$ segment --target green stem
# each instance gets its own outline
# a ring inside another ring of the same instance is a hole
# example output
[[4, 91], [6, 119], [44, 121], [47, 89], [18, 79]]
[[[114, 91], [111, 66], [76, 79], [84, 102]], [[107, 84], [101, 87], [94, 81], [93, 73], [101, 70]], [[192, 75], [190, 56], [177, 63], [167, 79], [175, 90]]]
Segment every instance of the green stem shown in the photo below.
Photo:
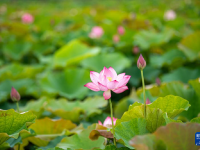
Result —
[[17, 111], [20, 113], [19, 109], [19, 105], [17, 101], [16, 103], [17, 107]]
[[[18, 101], [16, 102], [17, 108], [18, 113], [20, 113], [19, 108], [19, 106]], [[18, 150], [20, 150], [20, 144], [18, 144]]]
[[143, 70], [141, 68], [141, 72], [142, 82], [143, 88], [143, 92], [144, 106], [144, 116], [146, 119], [146, 104], [145, 91], [145, 85], [144, 81]]
[[114, 144], [116, 147], [116, 141], [114, 136], [115, 134], [114, 129], [113, 116], [112, 103], [110, 98], [109, 100], [110, 106], [111, 116], [112, 124], [113, 138]]

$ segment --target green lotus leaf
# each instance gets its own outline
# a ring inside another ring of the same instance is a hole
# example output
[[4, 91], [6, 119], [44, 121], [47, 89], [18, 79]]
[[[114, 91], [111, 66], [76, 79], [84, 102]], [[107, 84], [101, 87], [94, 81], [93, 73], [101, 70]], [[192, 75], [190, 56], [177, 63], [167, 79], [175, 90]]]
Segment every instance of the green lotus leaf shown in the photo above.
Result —
[[189, 83], [190, 85], [191, 83], [192, 87], [198, 96], [199, 100], [200, 98], [200, 91], [199, 93], [200, 89], [200, 78], [199, 78], [195, 80], [190, 80]]
[[40, 98], [39, 100], [35, 101], [31, 101], [27, 102], [27, 103], [24, 107], [20, 107], [20, 111], [30, 111], [34, 113], [37, 117], [38, 118], [40, 118], [45, 109], [45, 105], [46, 106], [48, 102], [48, 98], [44, 97]]
[[158, 108], [162, 110], [163, 112], [167, 112], [167, 114], [170, 118], [174, 118], [175, 117], [179, 114], [184, 110], [189, 110], [187, 109], [191, 106], [188, 101], [178, 96], [169, 95], [167, 96], [158, 98], [157, 100], [152, 103], [148, 105], [151, 108]]
[[178, 50], [171, 50], [162, 55], [152, 55], [150, 58], [150, 64], [154, 67], [161, 67], [165, 66], [178, 67], [182, 65], [186, 60], [186, 58], [183, 52], [182, 52]]
[[122, 147], [118, 148], [114, 145], [108, 145], [104, 148], [106, 149], [98, 149], [98, 148], [94, 150], [131, 150], [127, 147]]
[[[147, 106], [146, 110], [147, 114], [146, 119], [146, 127], [149, 132], [153, 132], [159, 127], [165, 124], [165, 120], [163, 116], [164, 113], [168, 113], [166, 114], [172, 119], [177, 116], [177, 115], [183, 111], [188, 109], [190, 106], [188, 101], [182, 98], [177, 96], [169, 95], [170, 96], [162, 97], [158, 98], [157, 100]], [[121, 122], [128, 121], [135, 118], [144, 118], [144, 105], [139, 104], [141, 103], [136, 103], [134, 106], [134, 103], [127, 112], [125, 112], [121, 118], [117, 120], [116, 125], [119, 125]]]
[[18, 60], [18, 61], [22, 59], [23, 55], [24, 56], [31, 50], [32, 44], [31, 42], [27, 41], [17, 40], [17, 39], [15, 40], [7, 41], [7, 44], [4, 44], [2, 48], [2, 51], [5, 57], [7, 57], [7, 59], [13, 60], [11, 59], [17, 60]]
[[200, 117], [195, 117], [197, 118], [193, 118], [190, 122], [195, 123], [200, 123]]
[[[45, 147], [41, 147], [43, 148], [39, 148], [35, 150], [64, 150], [64, 149], [57, 147], [52, 148], [46, 147], [48, 148]], [[68, 148], [67, 150], [69, 150]], [[71, 149], [70, 148], [70, 150], [71, 150]]]
[[[155, 133], [153, 133], [156, 137], [158, 139], [163, 141], [166, 146], [168, 150], [187, 150], [191, 149], [194, 150], [198, 150], [200, 146], [196, 146], [195, 139], [195, 133], [200, 131], [200, 124], [194, 123], [185, 123], [187, 124], [181, 123], [171, 123], [167, 125], [159, 128], [158, 128]], [[180, 137], [184, 137], [185, 138], [180, 138]]]
[[105, 147], [103, 143], [104, 143], [104, 139], [103, 137], [99, 137], [98, 140], [92, 141], [89, 139], [89, 135], [92, 130], [94, 130], [96, 125], [94, 124], [90, 126], [86, 129], [81, 132], [81, 133], [73, 135], [74, 136], [64, 138], [57, 146], [57, 147], [65, 149], [69, 148], [74, 149], [81, 149], [86, 150], [96, 148], [101, 148], [101, 149]]
[[[197, 116], [199, 112], [200, 100], [197, 95], [198, 93], [197, 91], [195, 95], [195, 90], [188, 85], [178, 81], [171, 81], [173, 82], [163, 83], [162, 82], [161, 86], [152, 85], [150, 88], [150, 86], [146, 89], [146, 93], [150, 94], [150, 96], [152, 96], [157, 97], [170, 95], [170, 94], [175, 96], [179, 96], [183, 98], [188, 100], [191, 106], [188, 110], [187, 112], [183, 112], [182, 111], [181, 116], [183, 116], [190, 120], [191, 119]], [[194, 83], [194, 89], [196, 85], [198, 87], [198, 80], [190, 80], [192, 82], [188, 82], [191, 84]], [[137, 91], [137, 95], [139, 95], [142, 99], [142, 89], [140, 89]], [[197, 89], [198, 92], [198, 88]]]
[[90, 78], [89, 71], [82, 69], [77, 68], [73, 68], [71, 69], [67, 69], [63, 71], [53, 72], [49, 72], [43, 76], [41, 78], [40, 84], [43, 90], [43, 94], [46, 95], [54, 95], [54, 96], [59, 94], [60, 95], [70, 99], [77, 98], [82, 98], [87, 95], [88, 90], [84, 85], [89, 82], [91, 82]]
[[142, 104], [143, 103], [136, 102], [135, 103], [129, 106], [128, 110], [131, 110], [132, 109], [136, 106], [141, 106]]
[[148, 134], [144, 135], [136, 136], [130, 141], [130, 145], [134, 146], [137, 150], [162, 150], [187, 150], [191, 149], [193, 150], [197, 150], [200, 148], [194, 144], [195, 138], [195, 133], [199, 131], [200, 129], [200, 124], [194, 123], [170, 123], [165, 126], [163, 126], [159, 128], [152, 134]]
[[163, 44], [169, 41], [172, 37], [174, 33], [175, 32], [171, 29], [167, 28], [162, 31], [163, 32], [157, 33], [159, 32], [151, 31], [143, 30], [137, 33], [134, 37], [134, 44], [139, 46], [141, 49], [145, 49], [146, 50], [152, 46], [158, 46]]
[[129, 120], [131, 121], [122, 122], [116, 126], [115, 125], [114, 132], [115, 130], [115, 135], [116, 139], [122, 139], [127, 147], [132, 148], [129, 144], [129, 141], [136, 135], [141, 135], [147, 133], [146, 126], [146, 120], [143, 118], [135, 118], [133, 119]]
[[198, 32], [195, 32], [183, 38], [179, 44], [179, 48], [183, 51], [190, 61], [193, 61], [199, 58], [200, 58], [200, 43], [198, 42], [200, 39], [200, 31], [196, 31]]
[[62, 117], [62, 118], [71, 120], [74, 122], [79, 122], [80, 120], [80, 116], [81, 114], [85, 114], [88, 117], [92, 116], [96, 114], [100, 114], [101, 112], [100, 108], [107, 106], [107, 102], [108, 103], [103, 97], [99, 97], [98, 96], [94, 97], [90, 97], [84, 100], [83, 102], [79, 101], [70, 102], [65, 99], [55, 100], [50, 100], [46, 106], [46, 109], [56, 115]]
[[76, 125], [74, 124], [69, 120], [60, 119], [58, 120], [53, 120], [47, 117], [42, 119], [37, 119], [34, 124], [32, 124], [29, 128], [35, 131], [36, 135], [37, 136], [34, 136], [28, 137], [28, 140], [38, 146], [47, 146], [49, 142], [50, 141], [54, 139], [59, 136], [68, 135], [72, 129], [76, 128]]
[[94, 56], [98, 54], [100, 50], [99, 48], [91, 48], [89, 47], [77, 40], [73, 40], [66, 45], [62, 47], [58, 50], [56, 52], [54, 55], [53, 62], [55, 67], [64, 67], [76, 64], [78, 64], [80, 61], [90, 57]]
[[102, 54], [86, 59], [81, 62], [82, 66], [86, 68], [90, 68], [88, 69], [99, 72], [103, 69], [104, 66], [108, 68], [109, 67], [111, 66], [112, 67], [116, 70], [117, 73], [119, 73], [131, 65], [131, 63], [128, 58], [126, 58], [123, 54], [119, 53], [111, 53], [105, 54], [107, 53], [102, 53]]
[[140, 150], [166, 150], [166, 146], [164, 144], [161, 140], [156, 139], [155, 135], [151, 134], [147, 134], [143, 135], [138, 135], [134, 137], [134, 138], [129, 141], [130, 145], [134, 147], [135, 149]]
[[15, 63], [13, 64], [12, 64], [5, 66], [0, 69], [0, 74], [1, 78], [0, 81], [2, 81], [6, 79], [14, 80], [26, 78], [35, 78], [37, 74], [41, 72], [43, 69], [43, 67], [38, 65], [33, 66], [29, 65], [23, 65]]
[[33, 112], [29, 112], [19, 113], [15, 112], [15, 110], [11, 109], [9, 110], [0, 110], [0, 127], [1, 125], [0, 132], [0, 145], [2, 144], [10, 138], [15, 138], [16, 140], [19, 136], [19, 134], [25, 130], [29, 130], [28, 129], [27, 127], [31, 125], [34, 121], [36, 118], [36, 116], [31, 113]]
[[163, 116], [165, 120], [166, 124], [168, 124], [172, 122], [178, 122], [182, 123], [182, 121], [180, 120], [174, 120], [168, 117], [167, 113], [164, 113]]
[[[178, 81], [181, 81], [185, 83], [187, 83], [189, 80], [198, 78], [200, 75], [200, 70], [199, 68], [195, 69], [190, 69], [182, 67], [180, 68], [179, 68], [175, 70], [168, 74], [163, 75], [161, 79], [163, 79], [161, 80], [165, 82], [176, 81], [174, 80]], [[187, 73], [190, 72], [189, 74]]]

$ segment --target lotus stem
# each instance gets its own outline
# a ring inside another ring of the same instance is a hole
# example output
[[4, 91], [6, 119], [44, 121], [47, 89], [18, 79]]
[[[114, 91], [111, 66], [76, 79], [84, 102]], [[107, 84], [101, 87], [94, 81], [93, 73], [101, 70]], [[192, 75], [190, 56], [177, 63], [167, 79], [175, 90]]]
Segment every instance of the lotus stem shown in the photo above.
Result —
[[142, 80], [143, 92], [144, 106], [144, 118], [146, 118], [146, 104], [145, 91], [145, 86], [143, 73], [143, 69], [141, 69], [141, 74]]
[[110, 98], [109, 100], [110, 106], [111, 116], [112, 124], [113, 138], [114, 145], [116, 146], [116, 140], [114, 136], [115, 134], [114, 129], [113, 116], [112, 103]]
[[16, 103], [17, 107], [17, 111], [20, 113], [19, 109], [19, 105], [17, 101]]

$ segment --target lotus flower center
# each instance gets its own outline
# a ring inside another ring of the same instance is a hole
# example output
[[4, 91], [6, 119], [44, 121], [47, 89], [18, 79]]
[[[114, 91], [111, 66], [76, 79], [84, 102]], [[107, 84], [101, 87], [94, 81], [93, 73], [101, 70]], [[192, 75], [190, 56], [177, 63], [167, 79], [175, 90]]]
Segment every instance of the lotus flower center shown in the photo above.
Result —
[[112, 81], [112, 77], [108, 77], [106, 78], [110, 81]]

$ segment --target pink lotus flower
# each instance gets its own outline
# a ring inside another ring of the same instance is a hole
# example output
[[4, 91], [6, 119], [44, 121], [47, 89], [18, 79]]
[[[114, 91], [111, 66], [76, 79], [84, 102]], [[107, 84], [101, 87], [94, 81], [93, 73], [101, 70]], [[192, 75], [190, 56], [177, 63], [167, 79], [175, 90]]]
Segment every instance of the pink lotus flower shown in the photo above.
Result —
[[17, 90], [13, 87], [12, 87], [10, 95], [13, 102], [14, 101], [19, 101], [20, 99], [20, 95]]
[[141, 53], [140, 55], [137, 62], [137, 67], [142, 70], [145, 68], [146, 64], [146, 62], [143, 57]]
[[167, 10], [169, 11], [166, 11], [164, 15], [164, 19], [169, 21], [170, 20], [174, 20], [176, 18], [176, 14], [175, 11], [171, 10]]
[[21, 18], [23, 23], [29, 24], [33, 22], [34, 20], [33, 16], [31, 14], [27, 13], [26, 13], [24, 14], [23, 14], [22, 18]]
[[116, 93], [121, 93], [128, 89], [128, 87], [126, 85], [128, 82], [131, 76], [129, 75], [125, 75], [125, 73], [120, 73], [122, 74], [117, 75], [116, 71], [111, 67], [108, 68], [104, 67], [104, 69], [99, 73], [92, 71], [90, 73], [90, 77], [92, 81], [84, 85], [84, 86], [89, 88], [90, 89], [94, 91], [104, 91], [103, 95], [106, 101], [107, 100], [111, 97], [111, 90]]
[[[107, 117], [103, 123], [103, 125], [101, 121], [98, 121], [98, 124], [106, 127], [110, 127], [108, 128], [112, 127], [112, 121], [111, 117]], [[117, 118], [114, 118], [113, 116], [113, 123], [115, 126]]]
[[123, 26], [119, 26], [118, 28], [118, 32], [121, 36], [122, 35], [125, 33], [125, 30]]
[[92, 28], [92, 30], [89, 35], [90, 38], [100, 38], [102, 36], [104, 32], [102, 28], [98, 26], [96, 26]]
[[148, 97], [146, 100], [146, 104], [151, 104], [150, 100], [149, 99]]
[[118, 36], [117, 34], [113, 36], [113, 41], [116, 43], [120, 41], [120, 39], [119, 34]]

